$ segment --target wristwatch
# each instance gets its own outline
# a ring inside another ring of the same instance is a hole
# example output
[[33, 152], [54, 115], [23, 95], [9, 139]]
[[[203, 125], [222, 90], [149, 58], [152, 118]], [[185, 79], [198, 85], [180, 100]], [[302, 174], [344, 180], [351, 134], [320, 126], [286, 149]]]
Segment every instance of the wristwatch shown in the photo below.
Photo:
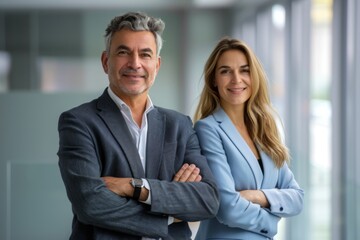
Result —
[[134, 188], [133, 199], [137, 200], [139, 199], [142, 187], [144, 187], [144, 183], [143, 183], [142, 179], [137, 179], [133, 178], [131, 181], [131, 183]]

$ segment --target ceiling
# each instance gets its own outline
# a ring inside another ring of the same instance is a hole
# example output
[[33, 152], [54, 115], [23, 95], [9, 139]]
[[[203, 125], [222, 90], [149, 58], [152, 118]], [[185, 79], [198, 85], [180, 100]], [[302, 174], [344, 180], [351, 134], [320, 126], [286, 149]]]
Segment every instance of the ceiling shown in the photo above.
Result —
[[75, 0], [5, 0], [0, 0], [0, 9], [3, 10], [30, 9], [109, 9], [122, 7], [123, 8], [159, 9], [190, 9], [194, 8], [198, 9], [205, 8], [232, 7], [247, 8], [253, 8], [271, 1], [272, 0]]

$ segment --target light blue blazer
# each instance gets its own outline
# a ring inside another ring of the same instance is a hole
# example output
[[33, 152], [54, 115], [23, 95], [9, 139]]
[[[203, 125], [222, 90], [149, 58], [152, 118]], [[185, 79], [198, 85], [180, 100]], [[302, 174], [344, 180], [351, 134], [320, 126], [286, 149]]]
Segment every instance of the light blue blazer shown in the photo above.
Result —
[[[276, 235], [279, 220], [283, 217], [288, 217], [296, 215], [301, 212], [303, 205], [303, 190], [300, 188], [287, 164], [278, 169], [270, 157], [259, 149], [261, 158], [263, 162], [264, 174], [262, 171], [258, 161], [223, 109], [219, 108], [216, 112], [206, 118], [196, 122], [195, 129], [198, 135], [202, 150], [208, 160], [209, 164], [217, 183], [220, 195], [220, 207], [216, 217], [209, 220], [202, 221], [196, 236], [196, 240], [212, 239], [244, 239], [248, 240], [267, 239], [271, 239]], [[260, 207], [260, 205], [252, 203], [241, 197], [238, 191], [247, 189], [261, 189], [267, 197], [271, 207], [267, 209]]]

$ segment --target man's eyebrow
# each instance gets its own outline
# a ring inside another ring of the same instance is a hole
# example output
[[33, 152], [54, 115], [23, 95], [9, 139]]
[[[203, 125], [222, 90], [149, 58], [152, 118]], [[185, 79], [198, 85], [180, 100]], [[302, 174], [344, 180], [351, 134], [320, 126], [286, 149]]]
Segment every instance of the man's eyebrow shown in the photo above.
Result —
[[142, 52], [152, 53], [150, 54], [154, 53], [153, 52], [151, 48], [146, 48], [139, 50]]
[[125, 45], [120, 45], [116, 48], [117, 52], [119, 50], [128, 50], [129, 52], [130, 48]]
[[[116, 51], [122, 50], [131, 51], [131, 49], [125, 45], [119, 45], [116, 49]], [[151, 48], [144, 48], [139, 50], [141, 51], [139, 52], [145, 53], [149, 53], [153, 54], [153, 52]]]

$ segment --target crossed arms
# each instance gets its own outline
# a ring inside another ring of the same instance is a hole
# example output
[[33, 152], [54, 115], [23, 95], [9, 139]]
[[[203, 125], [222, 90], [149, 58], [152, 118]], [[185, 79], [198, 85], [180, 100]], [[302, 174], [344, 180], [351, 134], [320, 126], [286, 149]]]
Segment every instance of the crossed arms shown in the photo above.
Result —
[[[129, 197], [133, 196], [134, 189], [130, 182], [132, 178], [119, 178], [108, 176], [102, 178], [104, 181], [107, 188], [122, 197]], [[185, 163], [175, 175], [172, 181], [181, 182], [200, 182], [202, 178], [200, 174], [200, 169], [193, 164], [189, 164]], [[142, 188], [139, 200], [143, 202], [148, 198], [149, 194], [149, 190], [145, 188]]]

